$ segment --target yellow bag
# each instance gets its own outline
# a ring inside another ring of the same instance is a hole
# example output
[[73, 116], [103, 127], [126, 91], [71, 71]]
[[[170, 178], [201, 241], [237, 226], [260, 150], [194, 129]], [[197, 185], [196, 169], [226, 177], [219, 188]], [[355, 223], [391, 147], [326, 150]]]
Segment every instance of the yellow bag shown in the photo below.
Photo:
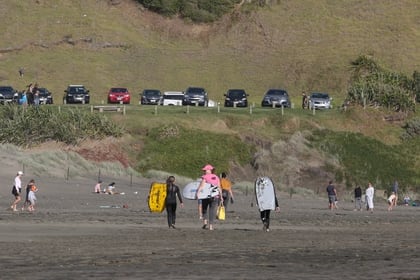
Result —
[[225, 209], [223, 205], [224, 204], [220, 204], [218, 207], [217, 212], [217, 216], [218, 220], [225, 220]]

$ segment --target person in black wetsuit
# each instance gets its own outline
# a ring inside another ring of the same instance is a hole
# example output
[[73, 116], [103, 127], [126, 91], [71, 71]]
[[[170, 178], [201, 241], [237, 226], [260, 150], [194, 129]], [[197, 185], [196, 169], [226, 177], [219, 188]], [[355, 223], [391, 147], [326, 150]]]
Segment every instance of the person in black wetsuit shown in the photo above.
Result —
[[173, 176], [169, 176], [166, 182], [167, 186], [167, 194], [165, 204], [166, 209], [167, 213], [167, 219], [169, 228], [174, 228], [175, 230], [176, 213], [177, 205], [177, 196], [179, 200], [181, 207], [183, 207], [183, 203], [179, 187], [173, 183], [175, 183], [175, 177]]

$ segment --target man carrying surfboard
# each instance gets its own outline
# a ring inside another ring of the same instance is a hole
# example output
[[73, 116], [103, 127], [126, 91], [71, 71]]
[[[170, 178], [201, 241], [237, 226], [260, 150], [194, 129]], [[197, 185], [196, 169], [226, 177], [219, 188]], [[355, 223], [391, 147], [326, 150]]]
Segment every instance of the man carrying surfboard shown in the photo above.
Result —
[[[219, 200], [223, 202], [223, 199], [221, 195], [222, 191], [220, 187], [220, 180], [218, 176], [214, 172], [214, 168], [211, 164], [206, 164], [201, 170], [205, 172], [201, 179], [200, 185], [197, 190], [198, 195], [205, 188], [210, 188], [209, 192], [207, 197], [202, 198], [202, 206], [203, 224], [202, 228], [206, 229], [208, 225], [209, 230], [214, 230], [213, 225], [216, 215], [216, 211], [219, 204]], [[208, 219], [207, 216], [207, 211], [208, 213]]]

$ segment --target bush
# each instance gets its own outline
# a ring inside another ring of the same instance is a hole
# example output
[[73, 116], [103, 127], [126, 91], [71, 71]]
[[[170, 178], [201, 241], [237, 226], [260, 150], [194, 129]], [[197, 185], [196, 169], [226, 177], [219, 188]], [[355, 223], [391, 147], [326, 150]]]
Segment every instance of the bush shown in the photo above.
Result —
[[48, 106], [43, 106], [37, 107], [31, 106], [27, 108], [13, 105], [2, 106], [0, 112], [0, 143], [11, 143], [20, 146], [30, 146], [51, 140], [61, 142], [68, 144], [76, 144], [81, 140], [88, 138], [95, 139], [101, 139], [107, 136], [113, 136], [117, 137], [122, 136], [123, 130], [104, 116], [99, 114], [94, 114], [76, 109], [64, 110], [59, 113], [52, 107]]

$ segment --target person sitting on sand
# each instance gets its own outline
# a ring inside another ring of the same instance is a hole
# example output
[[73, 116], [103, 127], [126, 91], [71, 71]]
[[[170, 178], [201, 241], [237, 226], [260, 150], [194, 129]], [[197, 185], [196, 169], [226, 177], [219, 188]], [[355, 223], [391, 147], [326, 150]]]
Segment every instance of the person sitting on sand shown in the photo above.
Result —
[[115, 186], [115, 182], [113, 182], [108, 185], [106, 193], [110, 194], [110, 195], [114, 194], [118, 194], [120, 193], [116, 192], [115, 188], [114, 184]]

